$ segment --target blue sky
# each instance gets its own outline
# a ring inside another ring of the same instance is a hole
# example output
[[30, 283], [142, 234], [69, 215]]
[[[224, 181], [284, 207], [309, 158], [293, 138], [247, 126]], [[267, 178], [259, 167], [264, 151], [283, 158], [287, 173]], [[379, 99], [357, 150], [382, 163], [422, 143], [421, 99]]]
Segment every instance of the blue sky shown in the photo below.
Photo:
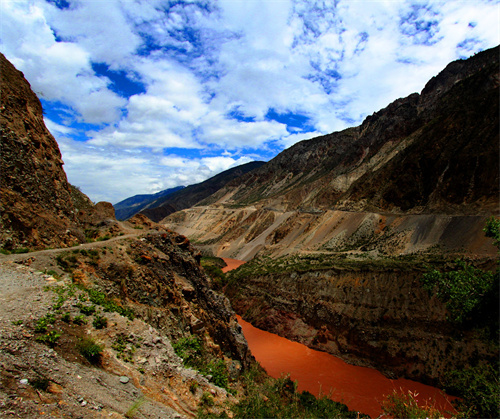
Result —
[[59, 143], [69, 181], [78, 186], [94, 201], [105, 200], [115, 203], [130, 196], [200, 182], [228, 168], [254, 160], [268, 160], [295, 142], [360, 124], [364, 118], [396, 99], [422, 90], [426, 82], [453, 60], [467, 57], [500, 43], [500, 10], [498, 1], [377, 1], [363, 0], [311, 1], [285, 0], [165, 1], [161, 0], [49, 1], [17, 1], [1, 0], [0, 50], [27, 78], [45, 107], [45, 122]]

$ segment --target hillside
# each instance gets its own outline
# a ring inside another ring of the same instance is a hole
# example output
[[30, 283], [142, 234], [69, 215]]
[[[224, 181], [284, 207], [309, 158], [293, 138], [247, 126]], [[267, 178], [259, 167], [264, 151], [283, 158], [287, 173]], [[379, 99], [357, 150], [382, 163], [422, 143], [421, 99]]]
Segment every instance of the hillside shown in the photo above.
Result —
[[178, 191], [184, 188], [182, 185], [178, 187], [169, 189], [161, 191], [155, 194], [142, 194], [131, 197], [114, 204], [115, 212], [117, 220], [125, 220], [131, 217], [139, 212], [150, 203], [159, 199], [165, 197]]
[[[22, 75], [1, 55], [2, 91], [1, 131], [2, 137], [0, 293], [2, 300], [0, 315], [0, 416], [81, 418], [124, 417], [195, 417], [199, 408], [219, 414], [227, 408], [227, 401], [237, 401], [229, 394], [230, 386], [237, 387], [241, 374], [253, 363], [246, 342], [228, 300], [211, 289], [211, 283], [200, 264], [200, 255], [185, 237], [169, 231], [139, 215], [125, 223], [117, 223], [112, 204], [102, 202], [95, 205], [83, 194], [67, 182], [58, 145], [44, 125], [41, 104]], [[186, 364], [187, 354], [192, 349], [196, 364]]]
[[196, 204], [200, 201], [215, 193], [232, 181], [262, 166], [265, 162], [255, 161], [226, 170], [201, 183], [190, 185], [183, 189], [167, 195], [153, 199], [143, 207], [140, 212], [157, 222], [172, 213], [192, 206]]
[[392, 254], [409, 253], [429, 249], [437, 246], [453, 252], [472, 252], [495, 254], [495, 249], [484, 240], [481, 230], [487, 217], [499, 212], [499, 114], [498, 48], [479, 53], [469, 59], [452, 62], [437, 76], [430, 80], [422, 91], [395, 101], [385, 108], [366, 118], [360, 126], [298, 143], [283, 152], [260, 168], [232, 182], [191, 209], [175, 214], [164, 220], [164, 224], [208, 247], [216, 255], [248, 260], [257, 254], [281, 255], [295, 252], [357, 250]]
[[64, 247], [86, 242], [87, 238], [118, 234], [120, 228], [116, 223], [113, 207], [108, 203], [102, 202], [94, 205], [89, 198], [68, 183], [58, 145], [44, 124], [42, 105], [25, 78], [4, 56], [0, 53], [0, 104], [0, 148], [0, 247], [6, 251], [40, 248], [49, 246]]

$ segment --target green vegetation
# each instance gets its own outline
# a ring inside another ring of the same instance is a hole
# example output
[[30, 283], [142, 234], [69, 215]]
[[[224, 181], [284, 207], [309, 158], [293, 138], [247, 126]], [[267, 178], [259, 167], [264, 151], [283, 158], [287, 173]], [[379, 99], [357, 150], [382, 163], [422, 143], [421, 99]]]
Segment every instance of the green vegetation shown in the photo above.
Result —
[[[487, 340], [498, 349], [499, 327], [499, 269], [495, 273], [475, 268], [470, 264], [460, 260], [455, 262], [453, 269], [447, 272], [433, 270], [424, 275], [422, 279], [423, 286], [429, 293], [437, 296], [446, 306], [449, 313], [449, 319], [456, 324], [458, 328], [477, 330], [482, 338]], [[449, 392], [461, 398], [457, 405], [463, 417], [500, 417], [500, 393], [499, 366], [498, 361], [487, 365], [479, 363], [477, 359], [471, 359], [472, 366], [459, 371], [455, 370], [448, 374], [444, 380], [444, 385]], [[500, 221], [492, 217], [488, 221], [484, 230], [486, 236], [494, 239], [494, 244], [500, 249]]]
[[23, 324], [23, 320], [18, 320], [10, 322], [13, 324], [11, 325], [21, 325]]
[[210, 381], [218, 386], [229, 390], [229, 383], [228, 372], [225, 364], [222, 359], [213, 359], [206, 351], [199, 337], [195, 336], [186, 336], [173, 343], [173, 347], [176, 354], [182, 358], [185, 366], [196, 369], [203, 375], [207, 377]]
[[54, 315], [50, 313], [47, 314], [47, 315], [39, 319], [35, 322], [35, 332], [40, 333], [45, 333], [49, 324], [54, 324], [56, 319]]
[[135, 317], [133, 310], [123, 307], [119, 305], [113, 301], [107, 298], [105, 294], [101, 292], [96, 289], [85, 289], [88, 295], [89, 300], [93, 303], [102, 306], [105, 312], [115, 312], [127, 318], [132, 321]]
[[138, 398], [127, 411], [124, 416], [126, 417], [124, 418], [133, 418], [136, 414], [140, 408], [145, 402], [145, 398], [143, 397]]
[[106, 317], [99, 315], [101, 314], [96, 314], [94, 317], [93, 324], [94, 328], [98, 329], [102, 329], [107, 327], [108, 323], [108, 319]]
[[430, 419], [436, 419], [443, 417], [442, 413], [430, 405], [420, 406], [417, 403], [417, 399], [418, 393], [413, 393], [409, 390], [407, 395], [395, 390], [392, 394], [388, 395], [382, 403], [382, 408], [385, 414], [393, 418]]
[[423, 272], [430, 266], [437, 265], [442, 265], [444, 260], [442, 256], [436, 255], [404, 255], [396, 257], [368, 258], [361, 255], [355, 258], [343, 253], [334, 254], [328, 253], [317, 253], [315, 254], [310, 254], [286, 256], [274, 259], [266, 256], [256, 258], [242, 265], [237, 269], [231, 271], [226, 274], [229, 282], [236, 282], [240, 279], [247, 277], [274, 274], [279, 274], [289, 272], [304, 272], [324, 270], [354, 270], [356, 271], [367, 270], [387, 271], [388, 270], [411, 271], [420, 270]]
[[57, 341], [62, 335], [61, 333], [54, 331], [49, 331], [45, 335], [37, 336], [35, 340], [46, 344], [50, 346], [50, 347], [54, 347]]
[[213, 257], [202, 257], [200, 262], [202, 266], [207, 274], [213, 281], [213, 288], [217, 290], [221, 290], [226, 282], [226, 276], [221, 269], [227, 265], [221, 258]]
[[96, 365], [100, 363], [103, 347], [95, 342], [91, 337], [86, 339], [80, 340], [77, 344], [77, 348], [82, 356], [84, 356], [91, 364]]
[[[244, 392], [239, 398], [239, 402], [229, 406], [234, 418], [344, 418], [368, 418], [367, 415], [349, 410], [344, 404], [333, 401], [325, 396], [317, 398], [309, 392], [298, 392], [296, 383], [288, 377], [276, 379], [267, 376], [255, 366], [242, 377]], [[198, 417], [203, 418], [217, 418], [227, 417], [225, 413], [218, 415], [210, 414], [206, 408], [210, 406], [202, 396]]]
[[89, 316], [95, 313], [96, 309], [96, 306], [94, 305], [86, 306], [88, 305], [78, 304], [78, 306], [80, 310], [81, 313], [87, 316]]
[[468, 368], [459, 371], [455, 370], [448, 374], [445, 379], [445, 388], [448, 393], [459, 396], [461, 399], [457, 400], [455, 404], [460, 413], [459, 417], [468, 418], [474, 417], [481, 418], [500, 418], [500, 388], [499, 369], [498, 360], [492, 364], [483, 364]]
[[495, 289], [495, 276], [493, 272], [485, 271], [478, 269], [467, 263], [461, 260], [457, 260], [453, 271], [445, 272], [441, 272], [437, 270], [433, 270], [423, 275], [421, 280], [424, 288], [432, 295], [433, 294], [443, 302], [445, 303], [450, 315], [448, 319], [460, 325], [484, 322], [484, 315], [488, 315], [489, 301], [494, 297], [491, 295]]
[[58, 265], [62, 270], [66, 272], [71, 273], [83, 262], [93, 266], [96, 266], [99, 259], [99, 254], [98, 250], [92, 249], [74, 249], [70, 252], [64, 252], [60, 254], [56, 257], [56, 261]]
[[73, 323], [74, 323], [78, 325], [82, 325], [87, 323], [86, 319], [85, 319], [84, 315], [78, 315], [73, 319]]
[[[499, 271], [493, 272], [481, 270], [462, 260], [457, 260], [451, 270], [446, 272], [441, 272], [435, 269], [428, 272], [421, 277], [421, 282], [430, 295], [435, 295], [445, 304], [449, 313], [449, 320], [461, 327], [478, 329], [486, 327], [492, 340], [498, 341], [499, 311]], [[488, 221], [484, 230], [487, 237], [493, 238], [496, 246], [500, 248], [500, 222], [492, 217]]]
[[135, 352], [137, 347], [140, 347], [140, 343], [134, 341], [132, 337], [121, 334], [116, 337], [116, 338], [111, 347], [117, 352], [117, 357], [127, 362], [133, 363], [133, 356]]

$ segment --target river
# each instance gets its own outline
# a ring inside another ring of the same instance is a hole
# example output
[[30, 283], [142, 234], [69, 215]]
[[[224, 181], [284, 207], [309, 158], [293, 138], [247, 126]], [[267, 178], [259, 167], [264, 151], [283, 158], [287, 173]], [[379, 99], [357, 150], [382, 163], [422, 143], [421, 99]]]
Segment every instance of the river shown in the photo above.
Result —
[[[333, 400], [345, 403], [350, 409], [365, 413], [375, 418], [382, 414], [381, 402], [386, 396], [396, 390], [418, 394], [416, 398], [421, 405], [428, 403], [435, 406], [440, 412], [454, 411], [450, 401], [452, 397], [447, 396], [439, 389], [410, 380], [404, 379], [389, 379], [375, 369], [351, 365], [328, 353], [314, 350], [306, 346], [254, 327], [239, 316], [237, 316], [250, 349], [256, 359], [271, 377], [279, 378], [284, 374], [290, 374], [291, 379], [298, 382], [298, 389], [302, 391], [306, 390], [316, 395], [328, 395]], [[245, 262], [230, 259], [225, 259], [227, 270], [234, 269]]]

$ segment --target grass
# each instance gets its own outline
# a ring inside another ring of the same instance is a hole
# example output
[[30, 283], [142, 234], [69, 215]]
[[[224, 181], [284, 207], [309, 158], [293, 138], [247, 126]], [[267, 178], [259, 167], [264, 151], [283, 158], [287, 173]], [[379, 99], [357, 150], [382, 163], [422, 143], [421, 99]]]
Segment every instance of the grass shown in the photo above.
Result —
[[82, 356], [83, 356], [92, 364], [97, 366], [100, 362], [102, 353], [104, 348], [100, 345], [95, 342], [92, 338], [85, 338], [87, 339], [80, 340], [77, 344], [77, 348]]
[[201, 340], [196, 336], [189, 335], [179, 339], [172, 345], [176, 354], [182, 358], [184, 365], [198, 370], [203, 375], [208, 378], [211, 382], [220, 387], [229, 390], [229, 380], [227, 368], [223, 360], [219, 358], [210, 357], [208, 353], [205, 349]]

